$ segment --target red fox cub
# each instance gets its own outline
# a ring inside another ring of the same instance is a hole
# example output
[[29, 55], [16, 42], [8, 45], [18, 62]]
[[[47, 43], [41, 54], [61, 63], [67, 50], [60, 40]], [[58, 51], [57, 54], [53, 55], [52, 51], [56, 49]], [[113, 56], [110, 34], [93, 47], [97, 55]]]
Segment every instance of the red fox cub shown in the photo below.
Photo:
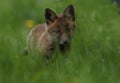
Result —
[[65, 52], [70, 50], [70, 42], [75, 29], [75, 14], [74, 7], [71, 5], [69, 5], [64, 11], [62, 14], [58, 15], [50, 9], [48, 8], [45, 9], [45, 17], [46, 23], [37, 25], [36, 27], [31, 30], [28, 36], [27, 41], [27, 47], [25, 48], [25, 52], [27, 53], [34, 50], [41, 53], [46, 57], [49, 58], [52, 54], [54, 51], [57, 45], [59, 48], [61, 53], [65, 53]]

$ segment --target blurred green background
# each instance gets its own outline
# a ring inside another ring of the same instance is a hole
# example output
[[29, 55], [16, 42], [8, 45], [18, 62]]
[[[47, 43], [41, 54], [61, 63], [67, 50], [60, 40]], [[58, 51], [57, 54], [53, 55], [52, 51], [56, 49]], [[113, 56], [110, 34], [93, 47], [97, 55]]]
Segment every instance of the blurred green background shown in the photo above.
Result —
[[[113, 4], [111, 0], [1, 0], [0, 3], [0, 83], [120, 83], [120, 27], [120, 16], [118, 13], [119, 9], [117, 8], [116, 4]], [[72, 40], [72, 48], [68, 58], [64, 60], [64, 58], [59, 56], [61, 54], [58, 54], [58, 57], [52, 64], [47, 65], [45, 61], [40, 58], [42, 57], [38, 56], [34, 56], [30, 55], [25, 57], [22, 53], [26, 43], [26, 38], [28, 33], [32, 28], [34, 25], [45, 22], [44, 16], [44, 12], [45, 8], [50, 8], [55, 11], [56, 11], [57, 14], [61, 13], [69, 4], [73, 4], [75, 8], [76, 14], [76, 31], [74, 36]]]

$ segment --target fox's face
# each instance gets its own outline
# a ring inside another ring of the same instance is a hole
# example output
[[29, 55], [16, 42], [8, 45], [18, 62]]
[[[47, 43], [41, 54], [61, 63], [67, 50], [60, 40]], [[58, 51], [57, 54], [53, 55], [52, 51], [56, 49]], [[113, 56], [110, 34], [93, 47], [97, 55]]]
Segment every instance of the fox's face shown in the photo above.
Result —
[[54, 12], [50, 9], [47, 8], [45, 11], [45, 16], [47, 27], [48, 32], [49, 34], [53, 39], [54, 40], [60, 41], [59, 42], [59, 44], [65, 44], [69, 43], [74, 32], [75, 26], [75, 14], [74, 9], [72, 5], [69, 5], [64, 11], [62, 14], [57, 16], [55, 12]]

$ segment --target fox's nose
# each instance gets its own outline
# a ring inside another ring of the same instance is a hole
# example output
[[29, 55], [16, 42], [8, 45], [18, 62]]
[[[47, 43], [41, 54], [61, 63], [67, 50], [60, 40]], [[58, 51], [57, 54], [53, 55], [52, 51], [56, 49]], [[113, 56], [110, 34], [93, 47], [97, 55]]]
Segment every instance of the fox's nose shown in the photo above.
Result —
[[62, 44], [66, 44], [70, 42], [67, 40], [62, 41], [60, 43]]
[[66, 39], [64, 42], [63, 40], [63, 44], [67, 44], [68, 42]]

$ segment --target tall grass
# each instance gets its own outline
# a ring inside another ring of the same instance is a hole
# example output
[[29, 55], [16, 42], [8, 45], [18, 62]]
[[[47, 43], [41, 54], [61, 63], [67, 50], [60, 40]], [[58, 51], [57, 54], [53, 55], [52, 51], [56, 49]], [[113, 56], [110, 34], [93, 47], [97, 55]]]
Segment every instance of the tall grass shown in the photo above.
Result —
[[[120, 57], [120, 16], [118, 13], [118, 9], [115, 4], [112, 4], [110, 0], [68, 0], [70, 1], [62, 0], [7, 0], [1, 0], [0, 3], [0, 83], [119, 83], [120, 81], [120, 63], [119, 65]], [[50, 8], [59, 13], [63, 12], [64, 8], [69, 4], [73, 4], [75, 6], [76, 16], [76, 31], [74, 36], [72, 40], [72, 48], [68, 58], [61, 57], [59, 53], [57, 53], [58, 56], [56, 60], [51, 64], [46, 64], [46, 62], [39, 56], [34, 55], [24, 56], [22, 52], [25, 46], [26, 42], [26, 39], [28, 32], [32, 29], [25, 23], [31, 20], [32, 22], [31, 26], [34, 26], [36, 24], [45, 22], [44, 17], [44, 12], [45, 8]]]

